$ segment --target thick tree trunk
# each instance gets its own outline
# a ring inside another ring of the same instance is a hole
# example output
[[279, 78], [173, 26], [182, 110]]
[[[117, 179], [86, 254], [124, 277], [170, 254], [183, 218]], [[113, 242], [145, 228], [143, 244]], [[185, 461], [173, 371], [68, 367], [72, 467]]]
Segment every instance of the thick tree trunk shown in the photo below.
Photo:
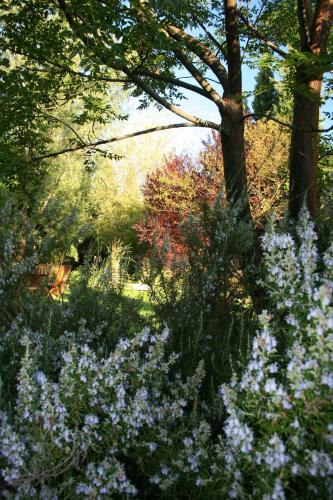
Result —
[[[318, 138], [320, 95], [322, 80], [313, 80], [306, 83], [306, 90], [313, 95], [312, 99], [310, 95], [296, 93], [294, 98], [293, 125], [291, 145], [290, 166], [289, 214], [293, 218], [297, 218], [298, 215], [304, 203], [305, 203], [312, 217], [315, 217], [316, 209], [316, 179], [318, 156]], [[298, 80], [297, 85], [304, 84], [302, 77], [298, 75]]]
[[316, 0], [315, 9], [312, 16], [312, 4], [310, 0], [297, 0], [300, 41], [300, 48], [304, 55], [310, 56], [308, 65], [304, 65], [297, 68], [296, 77], [296, 89], [294, 99], [293, 124], [290, 160], [290, 176], [289, 209], [290, 216], [296, 220], [300, 210], [305, 202], [312, 217], [316, 215], [316, 179], [318, 156], [318, 138], [320, 95], [323, 75], [321, 70], [316, 66], [313, 56], [319, 56], [326, 53], [333, 14], [333, 0]]
[[221, 133], [223, 157], [224, 161], [224, 174], [228, 201], [236, 201], [241, 200], [243, 204], [242, 216], [251, 221], [250, 208], [248, 198], [248, 193], [245, 158], [245, 148], [242, 86], [241, 59], [239, 33], [239, 24], [236, 0], [224, 0], [225, 14], [225, 22], [227, 49], [228, 77], [227, 88], [224, 89], [224, 99], [228, 104], [228, 109], [221, 109], [221, 116], [222, 120]]
[[224, 166], [224, 174], [227, 198], [229, 202], [241, 201], [243, 205], [242, 212], [242, 216], [249, 220], [251, 219], [248, 199], [245, 154], [244, 126], [243, 114], [241, 108], [236, 110], [222, 115], [222, 128], [221, 137]]

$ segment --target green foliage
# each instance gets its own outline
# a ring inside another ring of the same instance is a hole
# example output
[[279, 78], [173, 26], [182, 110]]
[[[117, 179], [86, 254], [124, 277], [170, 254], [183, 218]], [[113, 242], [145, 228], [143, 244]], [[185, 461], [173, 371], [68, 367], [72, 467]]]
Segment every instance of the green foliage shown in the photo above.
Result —
[[[65, 296], [58, 300], [53, 300], [45, 294], [46, 281], [35, 294], [28, 290], [30, 279], [38, 264], [46, 262], [57, 252], [59, 259], [59, 246], [55, 248], [55, 241], [51, 234], [41, 236], [37, 227], [32, 223], [24, 212], [17, 212], [17, 208], [6, 205], [1, 211], [3, 223], [0, 234], [1, 255], [0, 276], [1, 289], [0, 296], [0, 310], [1, 314], [0, 329], [1, 343], [0, 356], [3, 366], [8, 365], [8, 369], [2, 376], [2, 390], [8, 400], [12, 399], [15, 394], [13, 387], [22, 348], [20, 337], [23, 329], [30, 332], [30, 340], [40, 364], [44, 371], [52, 376], [57, 373], [61, 359], [59, 352], [60, 346], [75, 340], [77, 328], [88, 344], [98, 348], [105, 353], [109, 352], [119, 337], [125, 334], [129, 334], [136, 328], [140, 328], [142, 320], [139, 314], [139, 302], [126, 297], [123, 293], [125, 284], [128, 280], [128, 254], [122, 245], [115, 245], [111, 248], [108, 257], [86, 257], [85, 265], [72, 272]], [[59, 227], [55, 226], [55, 234], [59, 233]], [[71, 234], [70, 242], [75, 237]]]
[[[333, 227], [329, 209], [318, 224], [320, 235], [318, 248], [313, 224], [305, 213], [294, 233], [283, 233], [271, 224], [263, 237], [262, 282], [256, 283], [261, 265], [252, 266], [253, 233], [250, 225], [240, 219], [241, 203], [227, 206], [223, 195], [211, 203], [222, 163], [211, 144], [204, 153], [207, 193], [196, 203], [200, 167], [192, 177], [178, 178], [178, 185], [163, 178], [164, 188], [156, 200], [179, 214], [179, 233], [185, 251], [169, 263], [167, 237], [155, 258], [151, 255], [143, 275], [150, 286], [154, 315], [143, 319], [140, 302], [128, 295], [129, 245], [136, 254], [140, 251], [133, 228], [142, 216], [144, 204], [140, 192], [143, 174], [152, 170], [134, 147], [127, 165], [111, 161], [129, 151], [88, 148], [87, 144], [114, 131], [126, 115], [116, 80], [145, 107], [152, 101], [160, 107], [163, 97], [175, 104], [184, 97], [179, 76], [180, 54], [203, 76], [212, 76], [203, 58], [200, 43], [225, 60], [225, 11], [221, 2], [207, 0], [176, 2], [172, 0], [92, 1], [3, 0], [0, 15], [0, 109], [0, 200], [2, 225], [0, 229], [0, 471], [2, 490], [7, 497], [125, 498], [136, 495], [145, 498], [287, 498], [307, 494], [325, 498], [332, 490], [332, 426], [330, 422], [332, 393], [332, 244], [326, 240]], [[302, 83], [295, 87], [296, 68], [304, 67], [308, 76], [326, 70], [331, 63], [328, 57], [301, 52], [295, 20], [296, 3], [267, 1], [250, 4], [247, 14], [264, 36], [286, 48], [284, 62], [267, 57], [258, 79], [256, 107], [265, 112], [273, 107], [272, 71], [280, 67], [286, 75], [278, 90], [288, 96], [305, 91]], [[282, 213], [288, 138], [263, 121], [255, 123], [247, 137], [247, 158], [255, 220], [264, 220], [272, 205]], [[31, 276], [40, 262], [63, 262], [69, 255], [81, 260], [80, 245], [92, 241], [95, 247], [72, 273], [66, 294], [52, 301], [42, 288], [34, 295], [27, 289]], [[321, 170], [320, 189], [329, 195], [329, 159]], [[53, 151], [80, 147], [85, 151], [51, 160]], [[187, 36], [170, 36], [173, 24], [196, 36], [194, 45]], [[251, 55], [260, 53], [258, 40], [251, 39], [246, 45]], [[156, 333], [142, 328], [144, 321], [154, 324]], [[258, 302], [269, 309], [257, 316]], [[245, 25], [241, 22], [242, 34], [249, 34]]]
[[[90, 135], [99, 131], [103, 125], [115, 119], [125, 120], [126, 116], [122, 111], [119, 89], [115, 84], [111, 89], [107, 81], [95, 81], [90, 78], [80, 77], [80, 66], [77, 58], [72, 60], [68, 54], [74, 49], [71, 41], [65, 36], [64, 23], [52, 9], [45, 9], [45, 3], [34, 2], [34, 7], [7, 2], [1, 7], [3, 14], [0, 35], [0, 52], [3, 56], [0, 60], [0, 104], [2, 111], [0, 126], [0, 182], [6, 189], [16, 192], [20, 199], [24, 198], [26, 202], [31, 203], [42, 188], [50, 163], [38, 159], [56, 150], [91, 141]], [[71, 69], [67, 72], [64, 64], [67, 55], [71, 61]], [[36, 40], [37, 33], [41, 33], [41, 40]], [[63, 162], [65, 169], [68, 162], [66, 158]], [[29, 17], [29, 27], [24, 24]], [[34, 50], [29, 52], [30, 45], [34, 46]], [[43, 67], [43, 61], [47, 67]]]
[[[88, 196], [88, 201], [92, 215], [91, 223], [92, 235], [97, 240], [100, 248], [107, 248], [113, 241], [120, 240], [128, 247], [135, 258], [142, 254], [145, 248], [139, 242], [134, 226], [144, 218], [145, 202], [142, 190], [146, 175], [157, 169], [163, 162], [163, 154], [168, 144], [168, 135], [158, 134], [148, 134], [138, 138], [132, 138], [116, 144], [112, 150], [123, 158], [116, 161], [99, 158], [99, 154], [95, 156], [96, 165], [91, 180], [91, 189]], [[131, 117], [131, 127], [136, 128], [152, 126], [153, 116], [141, 112]], [[117, 125], [111, 125], [108, 129], [108, 135], [120, 133], [115, 131]]]
[[[102, 164], [100, 169], [96, 171], [95, 177], [92, 181], [92, 189], [89, 196], [89, 201], [93, 211], [94, 216], [92, 220], [92, 235], [99, 241], [99, 246], [105, 248], [118, 239], [129, 248], [134, 255], [141, 253], [134, 227], [142, 219], [144, 207], [143, 201], [137, 181], [133, 175], [131, 166], [126, 165], [126, 159], [120, 163]], [[123, 174], [119, 180], [119, 173]]]
[[[200, 386], [204, 375], [202, 363], [187, 379], [179, 375], [179, 368], [185, 360], [170, 352], [168, 330], [153, 334], [147, 329], [128, 338], [122, 337], [107, 354], [100, 346], [102, 324], [88, 330], [84, 321], [71, 331], [63, 331], [60, 342], [51, 344], [51, 350], [59, 362], [55, 374], [45, 373], [42, 360], [48, 348], [45, 339], [54, 337], [54, 328], [41, 331], [41, 336], [17, 322], [12, 331], [21, 342], [21, 353], [11, 349], [8, 360], [20, 358], [16, 400], [10, 405], [2, 399], [0, 415], [0, 471], [4, 493], [19, 498], [60, 496], [64, 494], [74, 498], [147, 496], [153, 498], [284, 498], [329, 497], [332, 486], [332, 431], [331, 414], [333, 354], [332, 335], [332, 304], [333, 248], [331, 242], [322, 254], [317, 251], [315, 227], [304, 212], [295, 236], [279, 230], [272, 224], [263, 238], [265, 272], [262, 285], [269, 295], [269, 310], [260, 314], [248, 361], [244, 361], [243, 369], [220, 387], [215, 402], [220, 411], [219, 420], [211, 402], [200, 400]], [[8, 366], [0, 364], [2, 381], [8, 376]], [[1, 352], [10, 335], [0, 337]]]
[[204, 359], [207, 372], [205, 383], [205, 391], [209, 394], [223, 380], [227, 380], [240, 359], [245, 359], [251, 336], [252, 320], [251, 302], [244, 272], [244, 263], [249, 257], [249, 253], [252, 243], [252, 234], [250, 226], [244, 222], [237, 222], [240, 207], [236, 205], [228, 208], [224, 207], [225, 202], [221, 194], [215, 201], [212, 207], [207, 206], [203, 214], [189, 215], [180, 228], [187, 252], [168, 263], [168, 244], [166, 240], [164, 254], [159, 252], [144, 272], [144, 280], [150, 285], [155, 312], [159, 321], [170, 329], [172, 349], [182, 353], [182, 370], [190, 374], [200, 359]]
[[274, 85], [274, 74], [271, 68], [264, 64], [260, 64], [259, 72], [256, 78], [256, 84], [254, 92], [255, 96], [253, 102], [253, 110], [256, 115], [261, 116], [267, 114], [265, 113], [273, 114], [275, 109], [278, 105], [278, 95]]

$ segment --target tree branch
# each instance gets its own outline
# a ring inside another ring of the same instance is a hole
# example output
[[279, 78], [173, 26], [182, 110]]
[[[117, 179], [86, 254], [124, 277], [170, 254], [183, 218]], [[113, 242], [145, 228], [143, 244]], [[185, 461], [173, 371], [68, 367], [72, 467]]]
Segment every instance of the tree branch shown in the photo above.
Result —
[[[205, 77], [206, 80], [210, 82], [217, 83], [215, 84], [220, 84], [220, 82], [214, 79], [207, 77]], [[194, 78], [191, 76], [181, 76], [177, 78], [180, 80], [187, 79], [189, 79]]]
[[240, 10], [238, 10], [238, 14], [247, 27], [255, 36], [255, 37], [259, 39], [267, 46], [272, 50], [277, 53], [282, 57], [284, 58], [288, 57], [288, 53], [286, 52], [282, 49], [272, 42], [253, 25], [250, 23], [248, 19], [244, 16]]
[[197, 70], [195, 66], [186, 56], [181, 50], [174, 50], [175, 55], [187, 70], [196, 80], [201, 86], [203, 90], [209, 99], [213, 101], [217, 106], [221, 108], [225, 106], [225, 104], [222, 98], [209, 82], [206, 78], [204, 78], [201, 72]]
[[47, 119], [59, 123], [67, 128], [73, 132], [73, 133], [81, 143], [81, 144], [85, 145], [84, 141], [77, 132], [70, 124], [63, 120], [53, 115], [51, 115], [47, 113], [40, 110], [37, 112]]
[[[47, 59], [39, 57], [33, 57], [32, 55], [21, 52], [15, 51], [15, 53], [38, 62], [42, 62], [50, 65], [72, 75], [94, 81], [103, 81], [111, 83], [132, 83], [128, 78], [114, 77], [110, 77], [99, 75], [93, 75], [76, 71], [69, 67]], [[175, 85], [175, 86], [184, 88], [190, 91], [197, 93], [203, 97], [213, 100], [211, 96], [201, 88], [190, 83], [179, 81], [181, 80], [170, 76], [161, 74], [157, 72], [152, 72], [144, 70], [135, 70], [134, 72], [141, 76], [143, 76]], [[47, 72], [46, 69], [26, 67], [29, 71], [42, 72]]]
[[210, 128], [220, 131], [220, 127], [218, 124], [202, 119], [184, 111], [177, 106], [171, 103], [161, 96], [138, 76], [135, 71], [125, 65], [120, 66], [108, 63], [104, 56], [99, 53], [96, 49], [96, 44], [93, 43], [92, 39], [87, 40], [85, 36], [84, 38], [76, 27], [72, 14], [68, 12], [67, 6], [65, 0], [58, 0], [59, 5], [65, 16], [71, 28], [85, 46], [93, 52], [93, 54], [99, 58], [103, 64], [112, 68], [123, 72], [129, 79], [154, 100], [162, 106], [175, 114], [196, 125], [199, 126]]
[[205, 126], [197, 124], [191, 123], [176, 123], [172, 124], [159, 126], [136, 132], [101, 140], [91, 143], [86, 143], [80, 144], [76, 146], [65, 148], [61, 150], [54, 152], [48, 153], [44, 155], [38, 156], [33, 158], [33, 162], [39, 161], [50, 158], [56, 157], [66, 153], [75, 152], [80, 150], [89, 148], [93, 149], [99, 146], [121, 141], [126, 139], [143, 135], [154, 132], [159, 131], [178, 128], [197, 127], [201, 127], [205, 128]]
[[220, 131], [220, 126], [213, 122], [207, 121], [188, 113], [177, 106], [171, 103], [161, 96], [154, 90], [149, 87], [143, 80], [136, 75], [130, 70], [126, 69], [124, 71], [135, 84], [140, 88], [148, 95], [165, 108], [177, 115], [196, 125], [200, 126], [214, 129]]
[[174, 85], [178, 87], [181, 87], [193, 92], [197, 93], [203, 97], [213, 100], [211, 96], [204, 89], [194, 85], [184, 82], [183, 82], [178, 79], [161, 74], [156, 72], [152, 72], [140, 70], [134, 70], [133, 72], [137, 74], [138, 76], [142, 76], [166, 82]]
[[262, 118], [267, 120], [271, 120], [281, 125], [282, 126], [291, 130], [298, 130], [309, 133], [326, 133], [332, 130], [333, 130], [333, 125], [325, 129], [316, 129], [310, 128], [296, 127], [279, 119], [274, 117], [269, 114], [263, 114], [249, 113], [243, 116], [244, 120], [252, 117], [258, 119], [258, 118]]
[[318, 161], [320, 161], [329, 156], [333, 156], [333, 149], [329, 151], [327, 151], [321, 155], [318, 159]]
[[[259, 20], [265, 8], [268, 1], [269, 0], [263, 0], [259, 11], [253, 23], [254, 28], [255, 27]], [[246, 54], [248, 45], [249, 45], [250, 37], [247, 37], [247, 40], [245, 46], [243, 50], [243, 54], [241, 60], [242, 65]], [[248, 17], [248, 8], [247, 10], [247, 19]]]
[[[48, 64], [65, 72], [81, 78], [83, 78], [95, 81], [103, 81], [111, 83], [130, 83], [127, 78], [121, 77], [111, 77], [99, 75], [94, 75], [73, 70], [73, 69], [69, 67], [47, 59], [43, 57], [43, 58], [39, 57], [33, 58], [30, 54], [28, 55], [23, 53], [20, 55], [23, 55], [29, 59], [32, 59], [40, 63], [40, 62]], [[27, 68], [34, 71], [38, 71], [42, 72], [48, 70], [29, 68]]]
[[[160, 32], [164, 34], [167, 38], [171, 38], [177, 41], [185, 42], [188, 48], [204, 62], [212, 71], [217, 77], [223, 88], [227, 86], [228, 81], [227, 72], [223, 65], [210, 49], [197, 39], [195, 38], [176, 26], [170, 24], [160, 28]], [[157, 18], [154, 8], [150, 7], [148, 0], [139, 0], [140, 8], [138, 14], [141, 22], [149, 25], [150, 18]], [[149, 15], [148, 16], [143, 12], [147, 10]]]
[[227, 54], [225, 48], [216, 38], [205, 26], [205, 25], [197, 21], [197, 19], [195, 19], [195, 20], [207, 36], [215, 46], [223, 55], [227, 60]]
[[186, 43], [187, 47], [203, 61], [213, 72], [217, 77], [220, 83], [225, 90], [228, 84], [228, 76], [226, 70], [219, 60], [205, 45], [195, 38], [190, 35], [179, 28], [169, 24], [166, 28], [167, 31], [172, 38], [178, 41], [182, 41]]

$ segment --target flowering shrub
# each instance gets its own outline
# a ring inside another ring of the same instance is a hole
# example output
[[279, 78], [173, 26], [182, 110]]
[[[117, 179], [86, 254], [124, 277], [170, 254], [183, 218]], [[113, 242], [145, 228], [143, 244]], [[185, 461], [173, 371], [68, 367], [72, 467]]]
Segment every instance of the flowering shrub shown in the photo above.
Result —
[[[15, 295], [18, 286], [35, 267], [38, 263], [39, 256], [38, 252], [39, 248], [39, 239], [36, 229], [29, 222], [23, 211], [17, 211], [17, 209], [10, 201], [0, 206], [0, 216], [1, 220], [0, 235], [0, 307], [5, 308], [9, 304], [2, 303], [7, 293]], [[22, 257], [24, 252], [25, 258]]]
[[221, 441], [220, 448], [226, 462], [231, 496], [238, 497], [248, 493], [256, 497], [285, 498], [285, 493], [297, 492], [318, 498], [329, 497], [333, 491], [333, 462], [331, 458], [333, 441], [332, 409], [333, 369], [333, 336], [332, 277], [333, 265], [331, 245], [320, 260], [316, 246], [316, 235], [313, 224], [305, 212], [297, 228], [297, 239], [288, 234], [278, 234], [272, 225], [263, 238], [264, 257], [266, 268], [265, 284], [277, 311], [270, 313], [264, 311], [260, 317], [261, 328], [254, 340], [251, 357], [245, 371], [242, 376], [221, 387], [221, 394], [227, 413], [227, 418], [224, 428], [226, 440]]
[[[254, 498], [283, 499], [289, 497], [302, 497], [329, 498], [333, 492], [333, 424], [332, 420], [333, 378], [333, 340], [332, 273], [333, 269], [332, 244], [321, 257], [316, 247], [316, 235], [313, 224], [305, 212], [293, 238], [290, 234], [280, 234], [272, 225], [263, 238], [264, 259], [266, 270], [263, 284], [267, 289], [273, 305], [271, 313], [264, 311], [259, 318], [260, 327], [253, 341], [251, 355], [243, 373], [221, 386], [219, 393], [225, 413], [222, 431], [216, 441], [208, 429], [200, 431], [200, 445], [192, 439], [186, 440], [184, 449], [180, 454], [184, 459], [174, 461], [167, 477], [182, 477], [182, 470], [188, 474], [187, 456], [194, 467], [193, 487], [197, 486], [195, 497], [200, 498], [206, 489], [219, 498]], [[163, 474], [162, 470], [159, 477], [162, 485]]]
[[18, 498], [35, 497], [108, 498], [112, 496], [216, 498], [330, 498], [333, 493], [333, 424], [332, 420], [333, 378], [333, 244], [322, 254], [318, 252], [313, 224], [305, 212], [295, 235], [279, 232], [272, 224], [263, 238], [265, 277], [262, 284], [267, 289], [271, 302], [270, 312], [265, 311], [258, 317], [259, 328], [253, 340], [251, 353], [242, 373], [234, 374], [231, 380], [220, 387], [216, 402], [222, 416], [218, 425], [213, 404], [199, 400], [199, 390], [203, 375], [202, 364], [185, 382], [177, 373], [177, 365], [183, 358], [168, 354], [168, 331], [153, 335], [147, 329], [129, 339], [121, 338], [108, 357], [88, 346], [70, 341], [58, 349], [62, 352], [62, 367], [56, 380], [46, 376], [39, 368], [31, 341], [24, 337], [25, 352], [19, 376], [15, 409], [2, 403], [0, 435], [0, 468], [5, 495]]
[[149, 464], [152, 472], [159, 461], [160, 449], [171, 447], [173, 434], [180, 434], [186, 407], [196, 396], [202, 375], [202, 367], [184, 383], [178, 377], [173, 381], [167, 376], [176, 359], [175, 355], [163, 357], [168, 334], [166, 330], [158, 335], [151, 335], [147, 329], [130, 339], [121, 339], [108, 358], [99, 358], [88, 346], [74, 347], [63, 354], [63, 366], [57, 383], [53, 383], [42, 372], [34, 370], [34, 361], [28, 341], [19, 377], [18, 395], [14, 418], [10, 419], [2, 410], [1, 417], [0, 446], [1, 452], [1, 473], [7, 488], [14, 488], [20, 496], [37, 496], [50, 497], [63, 491], [69, 496], [98, 497], [120, 493], [126, 495], [136, 495], [137, 489], [125, 470]]
[[107, 356], [115, 345], [120, 336], [128, 335], [129, 331], [138, 330], [143, 327], [139, 312], [139, 304], [122, 294], [127, 275], [127, 255], [124, 248], [115, 245], [105, 259], [96, 258], [91, 262], [86, 261], [80, 272], [75, 271], [71, 274], [65, 297], [60, 300], [52, 300], [46, 296], [42, 286], [39, 294], [28, 290], [29, 277], [35, 270], [36, 265], [50, 255], [50, 240], [42, 237], [31, 217], [29, 217], [24, 209], [18, 210], [16, 205], [9, 202], [0, 206], [1, 225], [0, 230], [0, 364], [1, 390], [4, 397], [12, 401], [15, 396], [16, 380], [24, 350], [22, 339], [27, 337], [39, 368], [49, 376], [56, 377], [62, 365], [62, 351], [74, 343], [78, 345], [88, 344], [91, 349], [95, 348], [100, 356]]
[[170, 330], [170, 340], [173, 350], [182, 353], [182, 370], [190, 374], [202, 357], [205, 361], [209, 391], [215, 393], [220, 383], [229, 378], [231, 370], [230, 358], [248, 351], [249, 340], [253, 335], [253, 314], [246, 302], [249, 297], [248, 288], [245, 282], [243, 269], [249, 262], [249, 252], [252, 242], [252, 233], [250, 225], [240, 219], [239, 214], [242, 208], [240, 204], [235, 204], [225, 207], [223, 193], [220, 193], [211, 207], [207, 207], [201, 216], [189, 216], [183, 224], [181, 229], [187, 248], [187, 260], [174, 260], [166, 273], [164, 261], [156, 260], [144, 279], [150, 285], [155, 305], [156, 315], [162, 324], [167, 324]]

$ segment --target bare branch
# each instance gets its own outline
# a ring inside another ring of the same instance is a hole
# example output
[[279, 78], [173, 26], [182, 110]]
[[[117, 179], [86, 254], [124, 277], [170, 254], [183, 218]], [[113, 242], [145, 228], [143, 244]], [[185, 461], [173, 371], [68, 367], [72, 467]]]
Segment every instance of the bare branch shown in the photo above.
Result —
[[225, 104], [222, 98], [202, 74], [195, 66], [186, 56], [181, 50], [174, 50], [175, 54], [179, 60], [188, 71], [197, 81], [201, 86], [208, 98], [214, 102], [219, 108], [225, 107]]
[[166, 29], [170, 36], [174, 39], [178, 41], [182, 41], [186, 43], [187, 47], [203, 61], [213, 72], [217, 77], [220, 83], [225, 90], [228, 84], [228, 77], [227, 72], [225, 68], [218, 58], [201, 42], [184, 31], [177, 27], [172, 25], [168, 25]]
[[258, 118], [262, 118], [267, 120], [271, 120], [281, 125], [282, 126], [291, 130], [298, 130], [309, 133], [326, 133], [332, 130], [333, 130], [333, 125], [325, 129], [319, 129], [309, 128], [297, 127], [272, 116], [271, 114], [261, 114], [249, 113], [243, 116], [244, 120], [252, 117], [258, 119]]
[[123, 70], [135, 84], [140, 88], [148, 95], [152, 98], [162, 106], [175, 114], [199, 126], [220, 130], [220, 126], [216, 123], [205, 120], [191, 114], [183, 110], [177, 106], [171, 103], [161, 96], [154, 90], [149, 87], [146, 83], [129, 69]]
[[143, 135], [154, 132], [178, 128], [197, 127], [201, 127], [205, 128], [205, 126], [197, 124], [191, 123], [174, 123], [176, 124], [163, 125], [136, 132], [110, 138], [97, 141], [96, 142], [80, 144], [76, 146], [65, 148], [61, 150], [54, 152], [48, 153], [44, 155], [38, 156], [33, 158], [33, 161], [42, 161], [40, 160], [56, 157], [68, 153], [74, 152], [85, 149], [93, 149], [99, 146], [121, 141], [126, 139]]
[[239, 9], [238, 14], [249, 30], [255, 35], [255, 37], [259, 39], [267, 46], [272, 50], [277, 53], [282, 57], [284, 58], [288, 57], [288, 53], [286, 52], [271, 41], [263, 34], [252, 24], [250, 22], [242, 13]]
[[82, 144], [85, 144], [84, 141], [77, 132], [70, 124], [63, 120], [53, 115], [51, 115], [47, 113], [40, 110], [37, 112], [47, 119], [59, 123], [67, 128], [73, 132], [73, 133]]

